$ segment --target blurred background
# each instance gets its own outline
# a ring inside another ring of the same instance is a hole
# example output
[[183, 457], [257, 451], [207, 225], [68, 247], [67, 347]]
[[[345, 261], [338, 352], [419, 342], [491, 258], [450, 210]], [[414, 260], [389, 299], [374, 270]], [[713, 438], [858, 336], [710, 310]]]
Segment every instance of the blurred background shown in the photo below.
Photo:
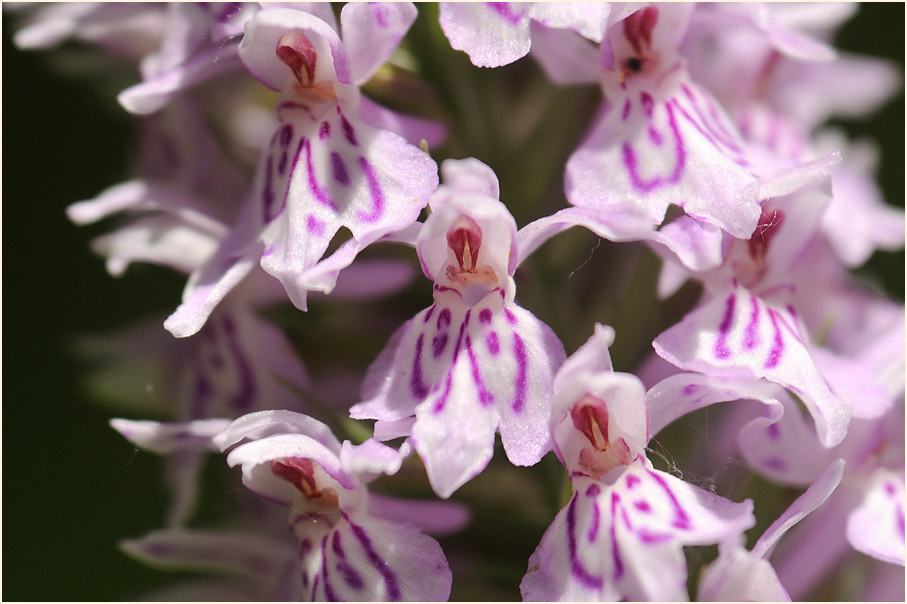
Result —
[[[111, 413], [83, 388], [87, 364], [75, 354], [76, 342], [85, 335], [111, 333], [137, 318], [156, 313], [165, 316], [178, 305], [185, 277], [150, 265], [133, 265], [121, 279], [111, 278], [87, 244], [101, 230], [75, 227], [63, 212], [69, 203], [93, 197], [105, 188], [128, 177], [137, 120], [116, 103], [116, 93], [139, 80], [137, 72], [106, 70], [85, 47], [70, 43], [49, 53], [19, 51], [10, 43], [16, 22], [6, 13], [3, 30], [3, 251], [4, 320], [3, 325], [3, 539], [4, 600], [132, 600], [174, 578], [173, 574], [148, 569], [117, 551], [118, 539], [136, 537], [162, 525], [168, 499], [161, 482], [161, 459], [138, 451], [107, 426]], [[894, 60], [904, 69], [904, 3], [872, 4], [862, 5], [856, 17], [842, 29], [836, 43], [840, 49]], [[888, 203], [904, 206], [904, 97], [902, 92], [867, 122], [838, 122], [852, 135], [873, 137], [882, 146], [880, 182]], [[882, 285], [893, 298], [904, 300], [904, 254], [879, 252], [859, 272]], [[543, 78], [529, 59], [510, 69], [475, 71], [474, 78], [503, 99], [509, 78]], [[524, 186], [520, 166], [506, 160], [512, 149], [490, 149], [488, 161], [499, 173], [504, 194]], [[589, 238], [581, 255], [588, 255], [596, 240]], [[451, 59], [468, 68], [464, 54]], [[569, 354], [580, 343], [564, 341]], [[423, 14], [416, 28], [428, 28]], [[520, 227], [529, 219], [516, 214]], [[538, 537], [527, 540], [531, 551]]]

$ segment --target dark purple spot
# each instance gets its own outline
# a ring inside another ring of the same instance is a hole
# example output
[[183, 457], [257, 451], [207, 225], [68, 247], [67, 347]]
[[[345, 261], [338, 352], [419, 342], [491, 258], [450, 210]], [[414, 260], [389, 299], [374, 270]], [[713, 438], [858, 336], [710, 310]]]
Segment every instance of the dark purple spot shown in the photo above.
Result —
[[358, 142], [354, 128], [351, 124], [342, 113], [340, 116], [341, 121], [341, 125], [346, 139], [350, 144], [354, 146], [358, 146]]
[[350, 183], [350, 178], [343, 160], [339, 153], [335, 152], [331, 152], [330, 159], [331, 157], [331, 164], [333, 177], [335, 181], [344, 186], [348, 186]]
[[331, 131], [331, 127], [329, 121], [324, 121], [321, 125], [319, 131], [319, 139], [323, 140], [330, 137]]
[[433, 356], [436, 360], [442, 355], [447, 345], [448, 341], [448, 335], [446, 332], [442, 332], [435, 335], [432, 341], [433, 351]]
[[420, 334], [417, 340], [415, 353], [412, 366], [412, 370], [410, 382], [410, 390], [415, 399], [422, 399], [426, 397], [429, 391], [428, 386], [424, 383], [424, 379], [422, 369], [422, 353], [424, 342], [424, 334]]
[[495, 331], [490, 331], [486, 336], [486, 345], [490, 354], [494, 355], [498, 354], [500, 350], [498, 337]]
[[528, 365], [526, 348], [522, 339], [518, 334], [514, 333], [514, 342], [513, 349], [517, 364], [517, 375], [515, 379], [515, 392], [512, 407], [515, 412], [520, 413], [524, 405], [527, 387], [527, 375]]
[[485, 308], [480, 311], [479, 317], [479, 322], [486, 324], [490, 324], [492, 320], [492, 312], [490, 308]]
[[440, 330], [441, 329], [451, 324], [451, 320], [452, 314], [449, 308], [443, 308], [439, 314], [436, 324], [436, 328]]
[[357, 215], [359, 219], [368, 222], [373, 222], [381, 217], [383, 211], [384, 201], [383, 192], [378, 181], [377, 176], [371, 164], [361, 155], [358, 159], [359, 165], [363, 172], [368, 183], [372, 204], [371, 212], [367, 213], [360, 211]]
[[884, 487], [885, 492], [889, 496], [893, 496], [896, 492], [896, 488], [894, 484], [890, 482], [885, 482]]
[[641, 479], [637, 476], [632, 474], [628, 474], [626, 478], [626, 484], [628, 489], [632, 489], [636, 486], [641, 483]]
[[725, 305], [725, 312], [721, 323], [719, 326], [719, 332], [716, 340], [715, 349], [715, 356], [720, 359], [727, 359], [731, 354], [727, 346], [727, 339], [731, 325], [733, 320], [736, 300], [736, 294], [732, 293], [727, 299]]
[[778, 439], [780, 436], [780, 428], [778, 423], [774, 423], [767, 426], [766, 432], [769, 437], [773, 439]]
[[568, 552], [571, 564], [571, 574], [585, 586], [592, 589], [601, 589], [603, 582], [602, 578], [592, 575], [585, 567], [577, 555], [576, 530], [576, 512], [575, 510], [578, 496], [575, 493], [568, 506], [567, 515], [567, 530]]
[[634, 502], [634, 507], [638, 510], [645, 513], [651, 513], [652, 509], [648, 502], [642, 500]]

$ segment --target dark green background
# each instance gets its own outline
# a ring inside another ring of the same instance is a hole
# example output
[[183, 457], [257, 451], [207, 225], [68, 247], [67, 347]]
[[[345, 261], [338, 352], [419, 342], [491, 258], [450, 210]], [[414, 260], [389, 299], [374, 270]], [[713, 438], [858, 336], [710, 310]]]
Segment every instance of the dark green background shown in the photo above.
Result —
[[[131, 561], [116, 550], [117, 539], [138, 536], [162, 524], [166, 498], [160, 483], [160, 462], [154, 456], [135, 453], [132, 447], [107, 426], [108, 414], [93, 405], [77, 386], [84, 369], [67, 350], [74, 335], [110, 331], [149, 311], [169, 312], [177, 305], [184, 278], [153, 267], [134, 266], [123, 279], [112, 279], [87, 245], [98, 229], [74, 227], [65, 217], [64, 208], [73, 201], [89, 198], [127, 176], [135, 120], [116, 105], [115, 93], [135, 81], [138, 75], [96, 72], [83, 79], [62, 76], [47, 54], [18, 52], [10, 43], [10, 16], [6, 14], [3, 36], [3, 291], [3, 559], [3, 600], [111, 600], [132, 598], [170, 578]], [[890, 57], [904, 65], [904, 4], [866, 5], [841, 34], [838, 46], [867, 54]], [[883, 144], [882, 185], [890, 203], [903, 205], [904, 159], [904, 98], [902, 93], [874, 120], [865, 124], [845, 124], [854, 133], [867, 133]], [[904, 300], [904, 256], [900, 253], [877, 254], [864, 272], [882, 279], [894, 297]], [[54, 51], [54, 61], [76, 63], [85, 60], [76, 44]]]

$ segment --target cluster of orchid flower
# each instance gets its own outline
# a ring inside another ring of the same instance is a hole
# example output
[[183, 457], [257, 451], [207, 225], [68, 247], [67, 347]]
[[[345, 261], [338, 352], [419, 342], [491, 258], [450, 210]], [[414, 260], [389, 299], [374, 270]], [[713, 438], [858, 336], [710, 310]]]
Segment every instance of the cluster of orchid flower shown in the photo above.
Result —
[[[470, 509], [450, 496], [485, 470], [494, 456], [496, 434], [512, 466], [534, 466], [552, 450], [565, 471], [560, 507], [528, 561], [519, 590], [524, 600], [778, 600], [807, 597], [840, 562], [858, 555], [874, 559], [855, 598], [902, 598], [904, 574], [904, 309], [850, 274], [876, 250], [904, 246], [904, 213], [885, 204], [873, 182], [873, 147], [821, 128], [830, 116], [859, 116], [874, 110], [899, 87], [898, 74], [882, 61], [837, 53], [828, 42], [853, 5], [442, 3], [436, 8], [403, 3], [149, 4], [64, 4], [25, 9], [16, 43], [34, 49], [76, 39], [139, 63], [142, 81], [119, 94], [121, 106], [142, 118], [142, 148], [134, 177], [68, 209], [77, 224], [120, 218], [94, 245], [116, 276], [135, 261], [159, 264], [189, 274], [181, 304], [163, 325], [175, 338], [157, 362], [168, 370], [172, 422], [114, 419], [111, 425], [138, 447], [167, 456], [167, 476], [173, 497], [166, 528], [121, 544], [129, 554], [159, 567], [214, 570], [223, 577], [194, 585], [193, 597], [328, 600], [448, 600], [454, 576], [439, 540], [470, 523]], [[361, 88], [389, 61], [404, 62], [407, 31], [421, 13], [479, 68], [498, 68], [531, 55], [554, 86], [599, 85], [603, 100], [597, 116], [561, 170], [568, 206], [518, 228], [493, 169], [476, 158], [432, 159], [447, 134], [444, 123], [394, 112], [363, 95]], [[544, 243], [584, 229], [619, 245], [644, 245], [661, 259], [657, 293], [665, 300], [690, 280], [701, 283], [701, 298], [680, 321], [654, 338], [652, 355], [630, 373], [614, 371], [609, 350], [621, 334], [601, 323], [577, 326], [589, 339], [568, 357], [556, 332], [517, 302], [516, 269]], [[310, 300], [378, 300], [409, 284], [416, 258], [371, 256], [365, 249], [414, 249], [434, 302], [394, 331], [386, 347], [357, 377], [362, 389], [331, 408], [306, 406], [314, 383], [296, 350], [319, 345], [295, 341], [261, 310], [288, 301], [304, 312]], [[723, 433], [751, 472], [796, 494], [745, 546], [760, 500], [734, 501], [653, 465], [650, 439], [679, 418], [723, 401]], [[270, 502], [264, 507], [239, 506], [219, 527], [191, 525], [200, 494], [202, 460], [225, 453], [229, 467], [241, 466], [242, 485]], [[398, 471], [421, 467], [439, 501], [391, 497]], [[699, 576], [690, 576], [685, 546], [714, 546], [718, 553]]]

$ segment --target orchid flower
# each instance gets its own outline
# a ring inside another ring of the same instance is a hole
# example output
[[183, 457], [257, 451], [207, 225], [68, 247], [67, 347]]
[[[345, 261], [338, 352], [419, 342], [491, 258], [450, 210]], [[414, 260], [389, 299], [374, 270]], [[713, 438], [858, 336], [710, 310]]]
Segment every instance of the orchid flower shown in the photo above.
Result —
[[213, 440], [223, 451], [249, 438], [231, 450], [226, 460], [230, 466], [241, 466], [245, 486], [266, 498], [286, 504], [290, 510], [289, 525], [299, 543], [298, 560], [304, 598], [311, 600], [426, 601], [446, 600], [450, 593], [451, 573], [443, 553], [437, 542], [406, 522], [384, 520], [370, 515], [366, 483], [381, 473], [394, 474], [411, 448], [405, 446], [398, 452], [374, 440], [355, 446], [347, 441], [341, 445], [325, 425], [306, 416], [281, 411], [264, 411], [241, 417]]
[[378, 419], [374, 432], [380, 438], [410, 435], [436, 493], [445, 498], [484, 469], [492, 456], [495, 432], [499, 430], [508, 459], [516, 465], [535, 465], [550, 448], [548, 425], [553, 374], [564, 358], [563, 347], [550, 328], [514, 302], [515, 286], [512, 276], [520, 260], [515, 221], [499, 199], [498, 182], [492, 170], [475, 159], [443, 162], [444, 183], [430, 199], [431, 213], [415, 242], [424, 274], [433, 281], [434, 304], [401, 327], [371, 367], [362, 388], [363, 401], [350, 409], [353, 419]]
[[520, 587], [524, 600], [551, 601], [685, 600], [687, 575], [682, 546], [715, 543], [733, 539], [754, 524], [751, 500], [736, 504], [653, 468], [644, 451], [649, 438], [647, 408], [643, 385], [632, 375], [612, 372], [608, 347], [614, 339], [614, 330], [597, 324], [594, 335], [563, 364], [555, 379], [555, 400], [551, 423], [556, 454], [569, 472], [574, 492], [568, 505], [560, 511], [529, 561], [529, 568]]
[[[187, 450], [229, 450], [227, 464], [242, 467], [243, 482], [252, 492], [289, 507], [289, 526], [299, 545], [295, 551], [296, 572], [286, 573], [287, 548], [279, 543], [265, 547], [266, 540], [234, 532], [173, 529], [122, 544], [133, 555], [170, 567], [226, 568], [239, 574], [259, 573], [258, 579], [294, 598], [307, 600], [422, 601], [446, 600], [450, 592], [451, 574], [440, 546], [412, 523], [423, 522], [435, 532], [457, 530], [467, 521], [462, 509], [448, 505], [427, 508], [419, 502], [405, 502], [383, 497], [371, 498], [366, 485], [381, 474], [395, 474], [412, 449], [406, 444], [398, 452], [372, 439], [355, 446], [348, 441], [341, 444], [326, 425], [307, 416], [287, 411], [258, 411], [233, 421], [217, 419], [171, 424], [143, 421], [113, 420], [114, 427], [138, 446], [164, 455]], [[271, 553], [262, 558], [262, 549]]]
[[[330, 23], [311, 14], [287, 8], [269, 8], [258, 12], [248, 23], [238, 53], [249, 70], [265, 85], [280, 91], [276, 111], [280, 122], [260, 163], [256, 183], [239, 222], [213, 258], [197, 274], [184, 296], [184, 303], [165, 324], [178, 337], [196, 332], [225, 292], [260, 258], [262, 268], [283, 283], [292, 302], [305, 311], [308, 291], [331, 292], [341, 269], [349, 265], [360, 251], [377, 239], [412, 226], [437, 184], [436, 166], [429, 156], [395, 134], [362, 122], [359, 86], [390, 55], [416, 15], [411, 4], [347, 4], [341, 14], [345, 37], [343, 41]], [[330, 242], [341, 228], [349, 229], [353, 237], [324, 259]]]

